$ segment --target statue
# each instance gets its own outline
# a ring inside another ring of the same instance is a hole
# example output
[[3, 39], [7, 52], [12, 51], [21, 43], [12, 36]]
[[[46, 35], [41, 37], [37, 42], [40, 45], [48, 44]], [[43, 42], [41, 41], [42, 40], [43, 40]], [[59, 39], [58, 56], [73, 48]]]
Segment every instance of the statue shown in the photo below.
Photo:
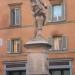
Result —
[[45, 9], [47, 9], [47, 8], [44, 3], [40, 0], [31, 0], [32, 5], [32, 9], [34, 18], [35, 22], [34, 20], [36, 28], [35, 35], [36, 36], [37, 35], [39, 30], [42, 30], [42, 26], [44, 26], [46, 18]]

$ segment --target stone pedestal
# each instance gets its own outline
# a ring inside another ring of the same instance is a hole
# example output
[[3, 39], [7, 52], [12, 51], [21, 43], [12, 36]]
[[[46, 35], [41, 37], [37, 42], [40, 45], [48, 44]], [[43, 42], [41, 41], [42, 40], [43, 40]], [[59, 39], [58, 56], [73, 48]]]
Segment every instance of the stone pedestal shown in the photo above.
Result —
[[50, 46], [52, 45], [49, 45], [47, 41], [44, 41], [46, 40], [41, 37], [37, 37], [29, 41], [25, 44], [25, 47], [28, 48], [27, 51], [28, 55], [27, 56], [27, 60], [26, 73], [28, 75], [48, 75], [49, 74], [48, 69], [48, 48], [52, 47]]
[[28, 68], [27, 75], [34, 75], [37, 74], [35, 75], [39, 74], [37, 75], [41, 74], [39, 75], [43, 74], [48, 75], [48, 71], [47, 66], [48, 65], [47, 62], [47, 54], [43, 53], [34, 53], [30, 52], [32, 53], [28, 54], [28, 61], [27, 66]]

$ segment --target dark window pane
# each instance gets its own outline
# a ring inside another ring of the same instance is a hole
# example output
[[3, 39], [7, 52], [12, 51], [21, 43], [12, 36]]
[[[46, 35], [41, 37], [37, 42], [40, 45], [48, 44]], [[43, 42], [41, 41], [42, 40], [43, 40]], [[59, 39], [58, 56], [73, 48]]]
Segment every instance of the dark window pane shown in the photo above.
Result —
[[63, 69], [64, 68], [60, 69], [61, 68], [57, 69], [51, 69], [49, 70], [50, 74], [51, 75], [70, 75], [70, 69], [65, 69], [67, 68]]
[[61, 71], [52, 71], [52, 75], [61, 75]]
[[26, 75], [26, 71], [24, 70], [20, 70], [18, 71], [8, 71], [7, 70], [6, 75]]
[[20, 74], [22, 75], [26, 75], [26, 72], [24, 71]]
[[64, 75], [70, 75], [70, 71], [68, 70], [64, 70]]
[[13, 72], [13, 75], [20, 75], [20, 72]]

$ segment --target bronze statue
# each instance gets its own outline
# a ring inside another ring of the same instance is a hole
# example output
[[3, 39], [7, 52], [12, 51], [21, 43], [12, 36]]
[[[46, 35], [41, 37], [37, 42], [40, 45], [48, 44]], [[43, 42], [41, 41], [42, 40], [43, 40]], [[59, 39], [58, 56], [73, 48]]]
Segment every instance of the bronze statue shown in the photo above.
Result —
[[[37, 35], [38, 30], [42, 30], [42, 26], [44, 26], [46, 18], [45, 9], [47, 9], [47, 8], [44, 3], [40, 0], [31, 0], [32, 5], [33, 17], [34, 15], [36, 29], [35, 35]], [[38, 2], [39, 2], [39, 3], [38, 4]]]

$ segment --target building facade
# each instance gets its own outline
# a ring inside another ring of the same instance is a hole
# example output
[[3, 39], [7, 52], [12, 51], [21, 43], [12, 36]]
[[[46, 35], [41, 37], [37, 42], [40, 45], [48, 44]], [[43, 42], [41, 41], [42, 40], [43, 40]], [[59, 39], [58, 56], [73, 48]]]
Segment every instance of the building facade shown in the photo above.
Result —
[[[25, 75], [26, 73], [27, 54], [27, 50], [24, 46], [24, 44], [34, 36], [35, 32], [35, 27], [33, 15], [30, 0], [10, 0], [4, 1], [6, 0], [1, 0], [0, 7], [0, 12], [1, 10], [0, 17], [0, 74], [3, 75]], [[74, 15], [75, 10], [74, 9], [75, 5], [75, 1], [73, 0], [41, 0], [47, 5], [46, 16], [47, 16], [45, 25], [43, 27], [42, 32], [42, 36], [44, 36], [47, 41], [53, 46], [48, 50], [48, 58], [49, 64], [48, 68], [49, 70], [49, 74], [54, 75], [74, 75], [75, 73], [75, 32], [74, 28], [75, 26], [75, 13]]]

